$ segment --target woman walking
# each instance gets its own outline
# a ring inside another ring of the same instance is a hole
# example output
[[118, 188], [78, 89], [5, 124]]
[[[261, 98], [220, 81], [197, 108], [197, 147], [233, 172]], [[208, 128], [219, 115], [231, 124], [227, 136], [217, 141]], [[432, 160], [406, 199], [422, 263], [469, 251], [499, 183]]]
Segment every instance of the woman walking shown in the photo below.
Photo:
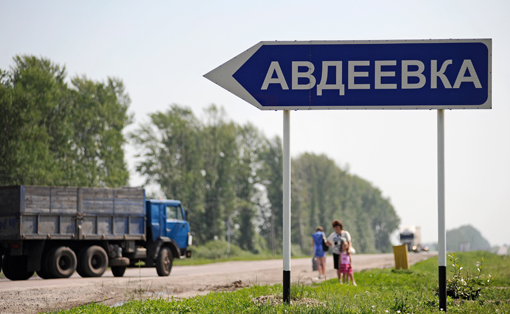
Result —
[[319, 274], [319, 279], [326, 279], [326, 253], [323, 248], [323, 242], [326, 242], [324, 231], [323, 227], [319, 226], [316, 230], [312, 235], [312, 241], [314, 249], [314, 256], [317, 262], [317, 267]]

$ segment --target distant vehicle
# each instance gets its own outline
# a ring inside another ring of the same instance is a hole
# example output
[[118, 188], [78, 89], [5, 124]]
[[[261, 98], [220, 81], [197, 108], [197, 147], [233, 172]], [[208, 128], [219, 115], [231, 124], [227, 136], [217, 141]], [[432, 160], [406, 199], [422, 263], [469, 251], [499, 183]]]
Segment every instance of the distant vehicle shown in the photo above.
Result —
[[400, 241], [402, 244], [406, 244], [407, 246], [408, 251], [420, 252], [422, 250], [421, 243], [421, 231], [420, 227], [416, 226], [406, 226], [400, 228]]
[[76, 271], [83, 277], [101, 277], [109, 266], [115, 278], [123, 276], [127, 267], [134, 267], [138, 261], [144, 261], [144, 267], [155, 267], [159, 276], [166, 276], [170, 274], [174, 258], [192, 257], [188, 248], [192, 240], [189, 224], [186, 220], [187, 213], [178, 200], [150, 200], [145, 198], [145, 191], [140, 188], [95, 188], [73, 187], [21, 186], [0, 187], [0, 254], [1, 268], [8, 279], [15, 280], [26, 280], [36, 272], [42, 279], [59, 278], [68, 278]]

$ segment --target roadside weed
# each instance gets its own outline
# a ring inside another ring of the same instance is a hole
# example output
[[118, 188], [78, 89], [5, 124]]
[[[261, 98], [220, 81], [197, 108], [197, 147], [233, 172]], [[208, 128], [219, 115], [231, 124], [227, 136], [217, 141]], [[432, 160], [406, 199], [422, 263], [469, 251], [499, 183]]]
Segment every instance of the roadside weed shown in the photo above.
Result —
[[462, 259], [453, 253], [449, 255], [452, 268], [454, 269], [450, 271], [453, 273], [452, 278], [447, 279], [447, 295], [455, 299], [474, 300], [478, 298], [482, 289], [483, 288], [487, 288], [490, 284], [492, 277], [490, 274], [487, 276], [482, 276], [482, 270], [484, 266], [484, 257], [481, 258], [481, 262], [477, 261], [476, 264], [476, 271], [474, 276], [469, 269], [464, 269], [464, 265], [459, 265], [458, 261]]

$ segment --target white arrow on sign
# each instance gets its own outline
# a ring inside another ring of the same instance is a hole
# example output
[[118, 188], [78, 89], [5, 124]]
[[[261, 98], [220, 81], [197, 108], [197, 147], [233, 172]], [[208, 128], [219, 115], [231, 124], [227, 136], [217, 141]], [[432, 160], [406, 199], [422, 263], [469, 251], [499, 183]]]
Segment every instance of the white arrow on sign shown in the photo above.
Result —
[[263, 44], [263, 41], [254, 46], [230, 60], [204, 75], [204, 77], [253, 105], [260, 108], [261, 104], [236, 80], [235, 80], [233, 76], [242, 65], [244, 65]]

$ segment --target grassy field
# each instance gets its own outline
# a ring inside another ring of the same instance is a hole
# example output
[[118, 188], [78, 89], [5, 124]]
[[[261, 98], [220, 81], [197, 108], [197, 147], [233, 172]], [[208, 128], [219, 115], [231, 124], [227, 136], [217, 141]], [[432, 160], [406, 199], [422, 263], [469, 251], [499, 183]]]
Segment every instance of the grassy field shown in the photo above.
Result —
[[[281, 304], [282, 289], [281, 285], [267, 286], [255, 286], [238, 290], [234, 292], [218, 292], [182, 300], [162, 299], [155, 300], [131, 301], [119, 307], [109, 307], [99, 304], [93, 304], [60, 312], [60, 314], [97, 313], [298, 313], [430, 313], [439, 312], [436, 290], [437, 286], [437, 257], [416, 264], [407, 271], [397, 271], [390, 269], [363, 271], [354, 275], [359, 286], [341, 285], [334, 279], [315, 285], [293, 284], [291, 291], [291, 305]], [[463, 277], [468, 269], [473, 274], [477, 273], [477, 261], [485, 258], [481, 279], [485, 281], [490, 273], [494, 278], [488, 287], [483, 287], [477, 300], [460, 300], [448, 298], [448, 313], [510, 313], [510, 256], [500, 256], [487, 252], [456, 253], [458, 266], [462, 266]], [[454, 268], [449, 262], [448, 271], [449, 279], [453, 274]]]

